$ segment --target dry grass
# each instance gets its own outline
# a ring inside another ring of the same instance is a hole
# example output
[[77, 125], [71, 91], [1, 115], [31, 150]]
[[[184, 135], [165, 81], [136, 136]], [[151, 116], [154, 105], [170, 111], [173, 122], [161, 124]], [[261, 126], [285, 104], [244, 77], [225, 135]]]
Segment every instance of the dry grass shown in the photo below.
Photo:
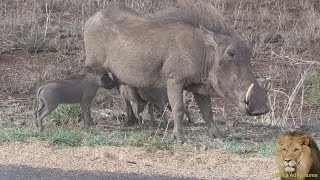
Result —
[[[240, 119], [277, 125], [290, 124], [296, 125], [314, 122], [319, 115], [318, 105], [309, 101], [309, 95], [313, 90], [311, 75], [319, 71], [320, 54], [317, 50], [320, 46], [320, 13], [315, 0], [270, 1], [262, 0], [255, 1], [251, 0], [206, 0], [218, 8], [224, 15], [227, 21], [237, 29], [253, 46], [254, 57], [252, 61], [254, 70], [257, 77], [270, 77], [273, 81], [273, 88], [270, 93], [271, 113], [258, 118], [239, 117]], [[0, 21], [0, 49], [2, 53], [0, 58], [4, 60], [0, 67], [7, 75], [1, 75], [0, 81], [2, 85], [0, 89], [5, 95], [33, 93], [40, 84], [52, 79], [57, 79], [77, 72], [83, 65], [84, 58], [83, 40], [82, 36], [84, 21], [94, 13], [110, 4], [123, 3], [132, 8], [145, 13], [154, 13], [175, 2], [168, 0], [54, 0], [50, 1], [40, 0], [33, 1], [29, 0], [14, 0], [10, 1], [0, 0], [0, 13], [2, 17]], [[117, 111], [121, 110], [122, 103], [116, 91], [102, 91], [96, 99], [95, 106], [103, 106]], [[231, 103], [214, 97], [213, 110], [216, 116], [225, 118], [237, 116], [237, 110]], [[187, 94], [188, 107], [193, 111], [195, 119], [200, 120], [199, 112], [191, 95]], [[273, 33], [279, 33], [282, 38], [276, 43], [265, 43], [265, 38]], [[23, 56], [20, 65], [13, 64], [11, 59], [18, 63]]]

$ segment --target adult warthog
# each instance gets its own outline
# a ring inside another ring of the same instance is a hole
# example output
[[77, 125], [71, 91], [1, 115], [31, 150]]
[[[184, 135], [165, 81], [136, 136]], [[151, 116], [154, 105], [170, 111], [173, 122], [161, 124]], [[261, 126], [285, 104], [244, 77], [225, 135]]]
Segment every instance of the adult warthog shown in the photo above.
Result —
[[250, 59], [251, 55], [251, 49], [248, 44], [241, 39], [233, 29], [228, 27], [221, 16], [214, 7], [201, 1], [191, 1], [180, 0], [180, 8], [150, 16], [141, 14], [125, 8], [110, 7], [100, 11], [87, 20], [85, 25], [84, 38], [86, 54], [86, 59], [85, 63], [87, 66], [98, 65], [102, 66], [109, 71], [118, 79], [120, 84], [127, 84], [133, 87], [167, 87], [169, 102], [172, 108], [174, 123], [173, 136], [179, 141], [183, 140], [182, 120], [184, 115], [183, 90], [192, 91], [201, 113], [208, 126], [209, 136], [223, 138], [213, 119], [210, 94], [217, 93], [222, 97], [226, 97], [236, 102], [242, 111], [250, 115], [261, 115], [270, 111], [267, 102], [267, 91], [258, 84], [255, 77], [251, 71]]

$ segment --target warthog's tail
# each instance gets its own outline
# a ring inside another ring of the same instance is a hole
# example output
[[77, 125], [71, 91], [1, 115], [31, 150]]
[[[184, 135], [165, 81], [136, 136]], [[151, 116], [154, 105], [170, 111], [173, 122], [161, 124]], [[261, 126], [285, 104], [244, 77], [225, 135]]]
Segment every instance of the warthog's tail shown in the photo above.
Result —
[[43, 88], [44, 87], [40, 87], [37, 92], [36, 94], [37, 104], [37, 108], [35, 113], [36, 119], [36, 123], [38, 118], [39, 112], [40, 112], [44, 109], [45, 105], [42, 99], [43, 98], [39, 98], [41, 97], [39, 96]]

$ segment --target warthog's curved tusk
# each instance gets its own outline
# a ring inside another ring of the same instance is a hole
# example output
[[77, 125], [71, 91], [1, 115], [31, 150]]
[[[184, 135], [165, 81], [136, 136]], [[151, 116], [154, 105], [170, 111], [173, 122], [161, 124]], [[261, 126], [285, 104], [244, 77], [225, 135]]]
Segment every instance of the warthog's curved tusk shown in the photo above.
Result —
[[271, 88], [272, 84], [271, 83], [271, 79], [268, 78], [266, 81], [264, 89], [265, 88], [268, 92]]
[[249, 87], [246, 93], [245, 99], [245, 103], [248, 104], [249, 104], [250, 98], [251, 93], [254, 86], [254, 83], [252, 83]]

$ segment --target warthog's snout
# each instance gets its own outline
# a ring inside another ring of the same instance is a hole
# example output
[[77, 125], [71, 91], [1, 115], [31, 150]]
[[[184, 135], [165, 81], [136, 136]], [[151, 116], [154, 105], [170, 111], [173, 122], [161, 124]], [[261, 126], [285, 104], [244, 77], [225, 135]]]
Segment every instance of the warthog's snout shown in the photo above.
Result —
[[267, 113], [271, 110], [270, 109], [268, 105], [268, 98], [267, 93], [269, 89], [268, 89], [270, 86], [263, 88], [261, 88], [258, 84], [252, 83], [247, 90], [244, 102], [246, 105], [246, 109], [248, 114], [252, 116], [259, 116]]
[[270, 109], [269, 107], [265, 107], [265, 108], [250, 110], [248, 109], [249, 114], [253, 116], [259, 116], [267, 113], [271, 110]]

